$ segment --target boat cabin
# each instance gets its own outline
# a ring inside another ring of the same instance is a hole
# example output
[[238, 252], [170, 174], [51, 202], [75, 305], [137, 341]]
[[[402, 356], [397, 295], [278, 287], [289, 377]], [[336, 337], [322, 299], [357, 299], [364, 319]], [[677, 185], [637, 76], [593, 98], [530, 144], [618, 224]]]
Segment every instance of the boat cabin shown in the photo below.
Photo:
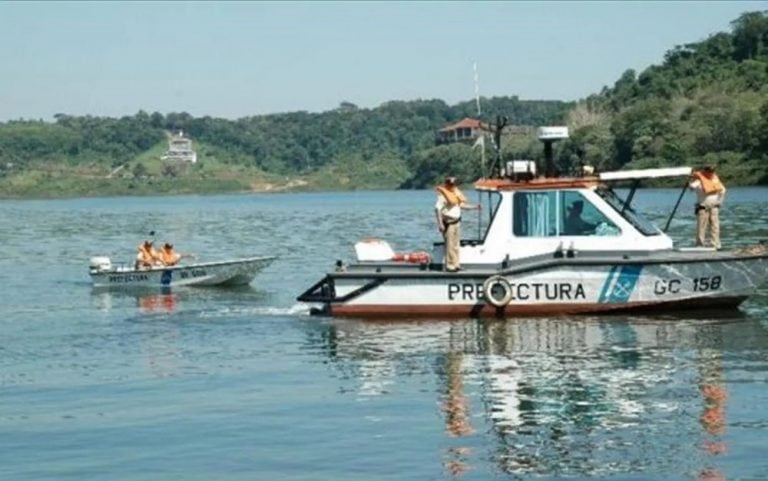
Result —
[[[494, 264], [539, 255], [561, 252], [570, 254], [580, 251], [607, 251], [646, 252], [673, 249], [673, 240], [658, 227], [633, 209], [631, 203], [640, 180], [668, 177], [684, 177], [692, 174], [688, 167], [609, 172], [583, 177], [547, 177], [524, 180], [508, 177], [478, 180], [474, 187], [484, 194], [482, 216], [489, 216], [483, 239], [462, 240], [460, 256], [463, 264]], [[627, 197], [622, 199], [611, 186], [620, 181], [630, 182], [632, 186]], [[433, 250], [433, 262], [442, 262], [444, 243], [436, 243]]]
[[[553, 143], [568, 136], [567, 127], [548, 127], [539, 130], [539, 138], [544, 144], [543, 176], [537, 174], [534, 160], [511, 161], [502, 166], [500, 151], [485, 177], [474, 183], [484, 207], [478, 213], [477, 238], [460, 240], [461, 270], [444, 269], [444, 242], [435, 243], [431, 252], [395, 253], [386, 241], [368, 238], [355, 244], [357, 263], [345, 264], [339, 259], [334, 270], [297, 297], [298, 301], [322, 304], [316, 313], [346, 316], [432, 316], [493, 317], [621, 312], [629, 310], [679, 309], [738, 306], [756, 286], [765, 282], [768, 260], [764, 251], [718, 253], [711, 248], [676, 248], [671, 238], [665, 233], [683, 197], [692, 171], [690, 167], [651, 169], [597, 173], [583, 165], [574, 177], [563, 176], [553, 160]], [[643, 179], [684, 177], [686, 182], [663, 229], [650, 222], [632, 207], [633, 199]], [[499, 138], [506, 120], [498, 119], [495, 137]], [[466, 212], [465, 221], [474, 213]]]

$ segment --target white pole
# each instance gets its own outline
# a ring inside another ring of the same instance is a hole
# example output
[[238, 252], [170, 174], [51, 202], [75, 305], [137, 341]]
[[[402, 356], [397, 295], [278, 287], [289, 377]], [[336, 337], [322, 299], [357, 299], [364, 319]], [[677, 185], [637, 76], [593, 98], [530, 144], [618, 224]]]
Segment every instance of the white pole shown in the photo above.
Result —
[[480, 100], [479, 95], [479, 79], [477, 67], [477, 62], [473, 63], [474, 74], [475, 94], [476, 98], [476, 102], [477, 114], [479, 118], [481, 114]]
[[[481, 112], [479, 93], [479, 77], [477, 67], [477, 62], [473, 62], [475, 96], [478, 120], [480, 120]], [[481, 152], [481, 175], [484, 175], [485, 171], [485, 152], [484, 137], [480, 144]], [[478, 235], [477, 239], [481, 241], [481, 222], [482, 216], [481, 211], [479, 208], [477, 221], [478, 231]], [[482, 202], [481, 193], [478, 189], [478, 207]], [[483, 136], [485, 135], [480, 128], [481, 134], [479, 135]]]
[[[486, 163], [485, 154], [485, 144], [484, 140], [481, 146], [481, 162], [482, 174], [485, 174]], [[483, 135], [484, 137], [484, 134], [480, 134]]]

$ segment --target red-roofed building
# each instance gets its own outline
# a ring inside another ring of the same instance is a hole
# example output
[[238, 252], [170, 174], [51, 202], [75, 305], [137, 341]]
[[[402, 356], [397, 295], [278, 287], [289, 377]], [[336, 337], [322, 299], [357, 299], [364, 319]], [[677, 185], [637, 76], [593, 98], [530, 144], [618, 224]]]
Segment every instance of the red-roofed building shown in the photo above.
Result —
[[465, 118], [458, 122], [447, 126], [439, 130], [437, 135], [436, 142], [440, 144], [459, 142], [473, 143], [476, 139], [482, 135], [491, 133], [490, 127], [477, 119]]

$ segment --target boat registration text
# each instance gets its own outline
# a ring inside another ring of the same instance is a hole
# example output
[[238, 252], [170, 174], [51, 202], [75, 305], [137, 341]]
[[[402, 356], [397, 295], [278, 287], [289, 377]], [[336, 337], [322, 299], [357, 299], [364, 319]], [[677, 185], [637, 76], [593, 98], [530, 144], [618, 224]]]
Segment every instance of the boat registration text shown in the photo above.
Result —
[[[585, 291], [582, 283], [510, 283], [513, 300], [571, 300], [586, 299]], [[484, 299], [483, 283], [450, 283], [447, 287], [447, 296], [449, 300], [475, 301]]]
[[123, 274], [121, 275], [109, 275], [109, 283], [119, 283], [142, 282], [150, 280], [146, 274]]

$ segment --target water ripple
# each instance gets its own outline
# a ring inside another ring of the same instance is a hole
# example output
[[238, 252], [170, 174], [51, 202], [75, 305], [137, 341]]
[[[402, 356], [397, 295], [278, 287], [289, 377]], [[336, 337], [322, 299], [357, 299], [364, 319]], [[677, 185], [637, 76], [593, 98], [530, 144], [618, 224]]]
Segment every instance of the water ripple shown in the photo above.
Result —
[[[768, 290], [763, 289], [734, 315], [691, 319], [683, 315], [646, 317], [630, 316], [492, 320], [373, 322], [309, 316], [309, 306], [294, 301], [300, 291], [318, 280], [338, 258], [350, 259], [354, 242], [365, 237], [387, 238], [397, 250], [423, 250], [439, 238], [433, 218], [434, 193], [426, 191], [18, 201], [1, 202], [0, 277], [5, 293], [0, 313], [1, 473], [3, 479], [103, 479], [127, 480], [160, 477], [187, 479], [443, 479], [448, 477], [518, 479], [761, 479], [766, 472], [762, 442], [767, 432], [768, 372]], [[181, 289], [170, 293], [93, 291], [85, 271], [88, 257], [99, 254], [127, 261], [149, 230], [208, 261], [247, 255], [274, 254], [280, 258], [245, 289]], [[766, 189], [732, 189], [722, 213], [724, 243], [731, 245], [754, 243], [768, 234], [768, 220], [762, 215]], [[679, 192], [661, 190], [638, 193], [641, 209], [661, 224]], [[669, 233], [682, 244], [692, 245], [694, 225], [689, 196]], [[478, 220], [469, 214], [464, 233], [475, 233]]]

